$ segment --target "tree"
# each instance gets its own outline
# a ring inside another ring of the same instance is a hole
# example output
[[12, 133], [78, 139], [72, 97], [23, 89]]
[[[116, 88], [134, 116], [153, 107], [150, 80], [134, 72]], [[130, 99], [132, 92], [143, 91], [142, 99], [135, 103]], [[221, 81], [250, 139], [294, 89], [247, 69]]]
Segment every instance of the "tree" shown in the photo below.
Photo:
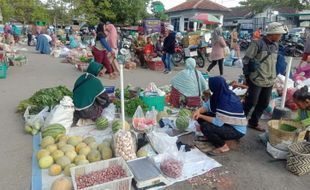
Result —
[[270, 6], [275, 8], [278, 7], [291, 7], [296, 9], [301, 10], [309, 6], [309, 0], [248, 0], [240, 2], [240, 5], [246, 6], [251, 8], [251, 9], [254, 13], [258, 13], [263, 12], [263, 11], [266, 7], [270, 7]]
[[151, 4], [151, 10], [156, 18], [160, 19], [160, 20], [164, 21], [168, 20], [169, 16], [168, 18], [168, 15], [165, 14], [165, 9], [163, 3], [160, 1], [153, 1]]
[[2, 13], [3, 21], [4, 22], [6, 22], [10, 20], [11, 17], [12, 19], [14, 12], [14, 10], [10, 3], [10, 0], [0, 0], [0, 12]]

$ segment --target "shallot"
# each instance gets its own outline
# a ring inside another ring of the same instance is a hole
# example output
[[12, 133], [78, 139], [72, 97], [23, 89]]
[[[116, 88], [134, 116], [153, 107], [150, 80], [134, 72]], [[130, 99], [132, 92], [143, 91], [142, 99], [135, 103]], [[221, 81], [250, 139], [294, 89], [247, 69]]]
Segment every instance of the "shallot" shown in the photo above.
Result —
[[96, 185], [112, 181], [117, 179], [121, 179], [122, 178], [127, 177], [125, 170], [119, 165], [113, 165], [115, 166], [111, 166], [102, 170], [92, 172], [88, 174], [76, 177], [77, 189], [82, 189]]
[[180, 161], [173, 158], [168, 158], [164, 160], [160, 163], [160, 168], [163, 173], [167, 176], [171, 178], [177, 178], [181, 176], [183, 167], [183, 163]]

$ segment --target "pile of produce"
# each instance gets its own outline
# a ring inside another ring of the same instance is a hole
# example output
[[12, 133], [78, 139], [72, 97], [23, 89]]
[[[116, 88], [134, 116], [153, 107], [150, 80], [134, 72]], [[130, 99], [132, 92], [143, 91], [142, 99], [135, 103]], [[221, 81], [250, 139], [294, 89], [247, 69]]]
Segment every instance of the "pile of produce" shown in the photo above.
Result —
[[31, 125], [27, 123], [25, 124], [24, 129], [24, 130], [27, 134], [36, 135], [39, 131], [41, 127], [41, 125], [39, 121]]
[[40, 169], [49, 169], [49, 175], [54, 176], [60, 175], [64, 171], [65, 176], [70, 176], [70, 168], [75, 166], [82, 165], [102, 160], [106, 160], [112, 158], [113, 154], [112, 153], [111, 144], [109, 141], [105, 141], [99, 144], [98, 145], [94, 137], [83, 138], [79, 136], [67, 136], [63, 134], [54, 138], [51, 136], [46, 136], [42, 139], [41, 144], [41, 149], [37, 153], [37, 158]]
[[36, 114], [40, 112], [44, 107], [49, 106], [49, 108], [53, 107], [53, 106], [57, 105], [64, 96], [68, 96], [72, 97], [72, 93], [67, 87], [63, 86], [57, 86], [59, 87], [41, 89], [34, 94], [28, 99], [24, 100], [20, 102], [17, 108], [17, 111], [21, 113], [25, 112], [26, 108], [31, 105], [30, 113], [32, 114]]
[[[133, 92], [129, 90], [133, 87], [130, 85], [129, 85], [124, 89], [125, 107], [125, 112], [128, 117], [132, 117], [134, 114], [138, 106], [142, 106], [140, 107], [145, 111], [147, 110], [147, 106], [138, 96], [138, 92], [141, 90], [139, 89], [136, 90], [137, 93], [133, 93]], [[116, 108], [120, 109], [121, 104], [120, 99], [120, 89], [116, 89], [115, 91], [115, 95], [118, 99], [115, 100], [114, 103], [116, 106]]]
[[126, 161], [131, 160], [137, 158], [136, 153], [136, 146], [135, 148], [136, 143], [135, 143], [131, 133], [130, 131], [119, 131], [119, 132], [115, 134], [114, 141], [115, 155], [123, 157]]
[[163, 173], [167, 176], [171, 178], [177, 178], [181, 176], [183, 168], [183, 163], [180, 161], [173, 158], [166, 158], [168, 159], [164, 159], [160, 164], [160, 168]]
[[119, 165], [115, 165], [111, 166], [102, 170], [92, 172], [88, 174], [79, 176], [76, 177], [77, 189], [82, 189], [96, 185], [106, 183], [114, 180], [123, 178], [127, 177], [125, 170]]

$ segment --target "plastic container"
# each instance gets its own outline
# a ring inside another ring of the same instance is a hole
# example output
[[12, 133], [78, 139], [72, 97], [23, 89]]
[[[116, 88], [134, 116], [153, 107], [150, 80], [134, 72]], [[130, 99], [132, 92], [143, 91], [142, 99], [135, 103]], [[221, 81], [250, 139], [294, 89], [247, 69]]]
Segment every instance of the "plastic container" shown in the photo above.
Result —
[[70, 170], [71, 172], [72, 179], [74, 190], [78, 190], [77, 189], [76, 177], [78, 176], [87, 174], [91, 172], [101, 170], [114, 165], [120, 165], [125, 170], [127, 177], [120, 179], [115, 180], [105, 183], [100, 184], [82, 189], [80, 190], [100, 190], [104, 189], [117, 190], [130, 190], [132, 181], [133, 175], [127, 164], [123, 158], [119, 157], [111, 159], [97, 162], [96, 162], [71, 168]]
[[106, 93], [111, 94], [115, 92], [115, 86], [105, 86], [105, 91]]
[[5, 79], [7, 76], [7, 64], [3, 63], [1, 63], [0, 66], [0, 77], [1, 79]]
[[165, 96], [144, 96], [140, 94], [140, 99], [148, 106], [148, 110], [152, 110], [152, 107], [156, 107], [154, 108], [159, 112], [160, 112], [164, 110], [165, 102]]

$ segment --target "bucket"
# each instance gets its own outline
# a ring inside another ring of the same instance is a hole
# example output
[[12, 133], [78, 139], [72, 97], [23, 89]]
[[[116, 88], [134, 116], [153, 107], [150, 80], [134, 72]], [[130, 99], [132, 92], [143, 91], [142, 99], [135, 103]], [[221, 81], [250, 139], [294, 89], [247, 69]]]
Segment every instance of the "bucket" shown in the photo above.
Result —
[[4, 64], [0, 64], [0, 77], [1, 79], [5, 79], [7, 76], [7, 64], [3, 63]]

